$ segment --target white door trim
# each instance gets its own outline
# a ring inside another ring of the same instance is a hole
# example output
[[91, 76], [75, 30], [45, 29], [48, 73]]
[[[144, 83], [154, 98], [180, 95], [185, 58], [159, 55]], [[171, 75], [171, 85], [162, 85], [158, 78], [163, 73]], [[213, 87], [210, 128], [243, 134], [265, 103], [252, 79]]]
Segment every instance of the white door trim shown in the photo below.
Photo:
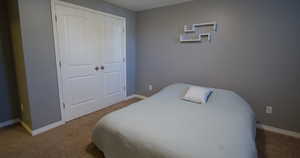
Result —
[[52, 22], [54, 38], [54, 42], [55, 52], [56, 59], [57, 75], [58, 84], [59, 94], [59, 98], [61, 113], [61, 121], [65, 122], [65, 116], [63, 103], [62, 88], [62, 78], [60, 70], [60, 53], [58, 51], [58, 37], [57, 32], [56, 19], [56, 15], [55, 4], [57, 0], [51, 0], [51, 6]]
[[111, 14], [95, 10], [70, 3], [64, 2], [60, 0], [51, 0], [51, 10], [52, 20], [54, 39], [54, 43], [56, 60], [57, 74], [58, 85], [61, 114], [61, 119], [62, 123], [66, 123], [66, 117], [64, 108], [62, 88], [63, 87], [62, 82], [62, 75], [60, 70], [61, 62], [60, 64], [61, 58], [61, 56], [58, 47], [58, 37], [56, 21], [56, 11], [55, 6], [57, 5], [61, 5], [74, 8], [77, 9], [103, 15], [108, 16], [122, 20], [124, 25], [124, 41], [123, 46], [124, 46], [123, 50], [124, 68], [124, 84], [126, 89], [125, 90], [125, 99], [127, 95], [127, 69], [127, 61], [126, 56], [127, 52], [126, 43], [126, 18], [124, 17], [118, 16]]

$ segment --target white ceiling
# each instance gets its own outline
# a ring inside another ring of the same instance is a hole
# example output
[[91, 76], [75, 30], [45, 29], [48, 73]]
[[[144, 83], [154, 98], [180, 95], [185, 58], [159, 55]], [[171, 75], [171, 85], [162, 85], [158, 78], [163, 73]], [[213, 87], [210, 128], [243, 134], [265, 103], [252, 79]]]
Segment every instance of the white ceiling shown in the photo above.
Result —
[[166, 6], [171, 5], [172, 5], [189, 1], [192, 1], [190, 0], [105, 0], [105, 1], [119, 6], [122, 7], [135, 11], [140, 11], [144, 10], [149, 9]]

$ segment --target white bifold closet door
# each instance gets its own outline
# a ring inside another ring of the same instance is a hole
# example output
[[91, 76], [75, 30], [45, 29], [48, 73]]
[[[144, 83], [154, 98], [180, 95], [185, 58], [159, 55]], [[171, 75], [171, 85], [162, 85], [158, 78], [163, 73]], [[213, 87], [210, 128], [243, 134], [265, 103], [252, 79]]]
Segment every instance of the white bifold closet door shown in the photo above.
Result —
[[125, 63], [125, 35], [124, 28], [125, 20], [115, 17], [103, 14], [94, 13], [86, 10], [60, 5], [56, 5], [57, 27], [58, 45], [61, 62], [61, 70], [60, 68], [62, 87], [62, 95], [64, 107], [65, 120], [67, 121], [76, 118], [118, 102], [124, 99], [126, 94]]

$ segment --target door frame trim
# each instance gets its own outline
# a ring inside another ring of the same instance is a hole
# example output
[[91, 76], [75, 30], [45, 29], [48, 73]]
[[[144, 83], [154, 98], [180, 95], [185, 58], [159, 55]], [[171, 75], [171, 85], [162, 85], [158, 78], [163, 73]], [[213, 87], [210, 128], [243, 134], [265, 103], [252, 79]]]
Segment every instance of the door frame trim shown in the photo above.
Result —
[[103, 15], [108, 16], [119, 19], [123, 21], [123, 25], [124, 31], [123, 30], [124, 35], [123, 52], [124, 65], [123, 70], [124, 74], [124, 84], [125, 88], [124, 93], [124, 99], [126, 99], [127, 95], [127, 57], [126, 59], [127, 53], [127, 44], [126, 46], [127, 40], [126, 24], [127, 22], [125, 17], [123, 17], [103, 12], [78, 5], [66, 2], [64, 2], [60, 0], [51, 0], [51, 14], [53, 30], [54, 40], [54, 44], [56, 60], [57, 78], [58, 82], [59, 96], [59, 100], [61, 112], [61, 120], [64, 124], [66, 122], [66, 118], [65, 109], [63, 103], [63, 93], [62, 88], [63, 86], [62, 81], [62, 77], [60, 65], [61, 57], [58, 47], [58, 35], [57, 28], [56, 15], [56, 11], [55, 6], [57, 5], [61, 5], [90, 12]]

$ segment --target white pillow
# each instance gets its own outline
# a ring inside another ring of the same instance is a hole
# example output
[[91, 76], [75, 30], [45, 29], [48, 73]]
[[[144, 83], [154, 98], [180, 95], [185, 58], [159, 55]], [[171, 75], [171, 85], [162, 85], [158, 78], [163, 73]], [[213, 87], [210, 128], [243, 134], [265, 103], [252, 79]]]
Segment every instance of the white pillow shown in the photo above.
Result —
[[191, 86], [187, 91], [183, 98], [185, 100], [197, 103], [206, 103], [210, 94], [212, 93], [213, 89], [209, 88], [202, 87], [196, 86]]

